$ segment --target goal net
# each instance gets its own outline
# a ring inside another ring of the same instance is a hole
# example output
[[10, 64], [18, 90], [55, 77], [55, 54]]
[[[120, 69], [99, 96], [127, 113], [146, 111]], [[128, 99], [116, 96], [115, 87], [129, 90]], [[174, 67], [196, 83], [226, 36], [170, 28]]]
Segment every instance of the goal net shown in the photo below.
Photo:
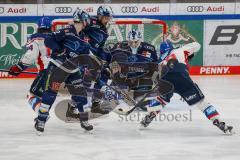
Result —
[[[155, 46], [158, 53], [160, 44], [164, 39], [167, 33], [167, 25], [164, 21], [160, 20], [144, 19], [138, 20], [140, 19], [114, 19], [114, 21], [112, 22], [107, 26], [109, 35], [108, 39], [105, 45], [106, 48], [111, 47], [118, 42], [126, 40], [129, 31], [133, 29], [137, 29], [138, 30], [142, 33], [143, 37], [143, 41], [151, 44]], [[54, 19], [52, 23], [52, 30], [55, 31], [63, 28], [72, 23], [72, 19]]]

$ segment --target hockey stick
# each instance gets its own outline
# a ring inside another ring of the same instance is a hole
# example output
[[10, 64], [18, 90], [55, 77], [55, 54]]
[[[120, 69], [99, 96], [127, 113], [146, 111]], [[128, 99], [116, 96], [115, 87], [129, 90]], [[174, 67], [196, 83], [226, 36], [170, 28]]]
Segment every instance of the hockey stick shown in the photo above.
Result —
[[[37, 72], [31, 72], [27, 71], [23, 71], [19, 74], [23, 73], [26, 74], [32, 74], [37, 75], [39, 73]], [[5, 69], [0, 69], [0, 72], [9, 72], [9, 70]]]
[[[101, 84], [106, 86], [113, 90], [114, 91], [118, 94], [122, 96], [125, 100], [130, 102], [131, 104], [135, 106], [136, 104], [135, 100], [126, 93], [121, 90], [120, 88], [116, 88], [110, 85], [109, 85], [105, 82], [99, 79], [98, 80]], [[95, 56], [91, 54], [89, 56], [98, 63], [99, 66], [102, 66], [102, 64], [101, 60], [100, 60]], [[77, 68], [74, 70], [79, 70], [78, 66], [70, 61], [67, 62], [71, 63], [74, 66]], [[87, 76], [92, 77], [90, 78], [95, 77], [91, 72], [90, 72], [88, 72]], [[111, 73], [110, 70], [109, 73]], [[60, 68], [61, 70], [61, 67]]]
[[[151, 92], [145, 93], [145, 94], [142, 99], [138, 102], [136, 104], [136, 101], [125, 92], [118, 87], [117, 87], [118, 85], [113, 81], [115, 84], [115, 86], [112, 86], [103, 81], [98, 79], [98, 80], [101, 84], [106, 86], [108, 87], [124, 98], [126, 102], [127, 101], [130, 102], [134, 107], [131, 109], [127, 111], [123, 111], [122, 109], [120, 110], [119, 108], [119, 112], [121, 112], [121, 114], [126, 115], [127, 115], [133, 112], [136, 108], [140, 107], [145, 100], [146, 97], [150, 95], [148, 94], [152, 94], [152, 92], [150, 93]], [[90, 57], [98, 63], [98, 65], [102, 65], [101, 61], [99, 60], [94, 56], [90, 55]], [[76, 70], [79, 70], [78, 66], [70, 61], [68, 62], [72, 64], [72, 65], [76, 67], [75, 71]], [[88, 72], [87, 76], [92, 77], [96, 77], [90, 72]], [[155, 89], [157, 85], [153, 88]], [[110, 74], [112, 73], [110, 72], [109, 72]], [[61, 67], [60, 68], [61, 70]]]

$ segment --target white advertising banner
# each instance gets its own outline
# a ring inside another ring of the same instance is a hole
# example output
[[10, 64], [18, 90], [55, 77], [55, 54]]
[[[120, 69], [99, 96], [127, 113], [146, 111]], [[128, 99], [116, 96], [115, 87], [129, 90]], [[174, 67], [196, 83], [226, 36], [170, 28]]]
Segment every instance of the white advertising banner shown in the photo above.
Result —
[[240, 3], [238, 1], [236, 4], [235, 10], [235, 14], [240, 14]]
[[[112, 8], [114, 15], [168, 15], [169, 13], [169, 4], [164, 4], [158, 3], [160, 4], [111, 4], [107, 5]], [[96, 15], [97, 9], [101, 4], [44, 4], [43, 6], [42, 13], [39, 12], [39, 15], [43, 14], [46, 15], [54, 15], [58, 16], [61, 15], [65, 16], [68, 15], [72, 15], [75, 9], [78, 8], [82, 9], [86, 11], [91, 15]]]
[[204, 37], [204, 55], [203, 62], [205, 66], [215, 66], [219, 65], [223, 66], [224, 65], [235, 66], [240, 65], [240, 40], [239, 36], [240, 32], [240, 21], [238, 20], [207, 20], [206, 22], [205, 20]]
[[0, 16], [37, 16], [38, 14], [38, 5], [34, 4], [0, 4]]
[[200, 15], [207, 14], [205, 15], [214, 14], [234, 14], [235, 12], [235, 3], [172, 3], [170, 6], [170, 15]]
[[45, 4], [43, 5], [42, 6], [42, 10], [39, 11], [39, 15], [44, 15], [42, 14], [49, 16], [69, 16], [73, 15], [73, 12], [78, 8], [88, 12], [91, 15], [95, 15], [97, 11], [97, 9], [99, 5], [93, 4]]
[[[120, 3], [122, 4], [106, 4], [111, 7], [115, 15], [206, 15], [217, 14], [215, 15], [224, 14], [236, 14], [234, 13], [240, 14], [240, 3], [145, 3], [137, 4], [131, 3], [127, 4]], [[38, 16], [36, 15], [63, 16], [72, 15], [72, 14], [76, 8], [82, 9], [90, 13], [90, 15], [95, 15], [98, 7], [103, 4], [13, 4], [0, 4], [0, 16]]]

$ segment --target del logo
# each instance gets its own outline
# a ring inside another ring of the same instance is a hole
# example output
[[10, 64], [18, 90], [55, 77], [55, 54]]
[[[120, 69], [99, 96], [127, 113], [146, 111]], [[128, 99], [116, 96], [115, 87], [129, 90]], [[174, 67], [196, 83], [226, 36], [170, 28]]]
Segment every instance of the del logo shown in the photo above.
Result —
[[7, 11], [7, 13], [26, 13], [27, 11], [27, 9], [25, 8], [9, 8]]
[[141, 12], [160, 12], [160, 11], [159, 7], [155, 7], [151, 8], [147, 7], [143, 7], [141, 10]]
[[207, 9], [207, 12], [223, 12], [224, 10], [224, 6], [217, 7], [213, 7], [209, 6]]
[[210, 75], [219, 74], [229, 74], [230, 73], [229, 68], [230, 67], [201, 67], [200, 70], [200, 74], [212, 74]]

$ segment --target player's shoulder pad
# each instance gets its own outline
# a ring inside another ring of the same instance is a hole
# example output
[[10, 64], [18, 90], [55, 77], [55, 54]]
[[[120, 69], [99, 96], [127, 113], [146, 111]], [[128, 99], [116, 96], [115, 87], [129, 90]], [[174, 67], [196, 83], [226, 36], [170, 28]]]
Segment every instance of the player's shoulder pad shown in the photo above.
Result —
[[32, 35], [27, 37], [27, 45], [31, 43], [35, 42], [39, 40], [44, 40], [46, 37], [46, 35], [42, 33], [34, 33], [36, 34], [32, 34]]
[[34, 35], [33, 33], [30, 37], [31, 39], [38, 38], [45, 38], [45, 34], [41, 33], [35, 33]]
[[155, 47], [154, 46], [150, 44], [145, 42], [141, 42], [142, 49], [143, 48], [151, 51], [155, 51]]
[[64, 37], [66, 35], [75, 35], [76, 33], [76, 31], [73, 25], [68, 25], [68, 26], [55, 32], [52, 33], [57, 37], [59, 37], [57, 39], [60, 37]]
[[73, 32], [74, 28], [74, 26], [72, 25], [67, 25], [66, 27], [60, 30], [60, 32], [68, 33]]

